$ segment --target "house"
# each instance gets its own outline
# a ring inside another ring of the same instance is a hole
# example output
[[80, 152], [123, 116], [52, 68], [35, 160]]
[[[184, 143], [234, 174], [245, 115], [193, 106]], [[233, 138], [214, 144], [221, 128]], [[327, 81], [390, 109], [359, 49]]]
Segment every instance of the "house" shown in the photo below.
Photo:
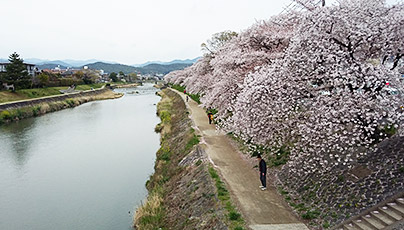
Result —
[[[39, 72], [38, 68], [33, 64], [30, 64], [24, 63], [25, 66], [29, 75], [34, 76]], [[6, 66], [10, 64], [11, 63], [0, 63], [0, 73], [5, 72], [6, 72]]]

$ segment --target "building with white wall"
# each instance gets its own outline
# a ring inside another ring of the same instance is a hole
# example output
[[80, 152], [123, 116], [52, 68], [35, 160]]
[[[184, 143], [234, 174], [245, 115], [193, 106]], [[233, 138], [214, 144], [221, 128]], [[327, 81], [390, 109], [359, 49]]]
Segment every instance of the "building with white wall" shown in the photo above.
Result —
[[[38, 70], [34, 64], [30, 64], [24, 63], [25, 66], [29, 75], [34, 76], [36, 75], [36, 73]], [[6, 72], [6, 66], [10, 64], [11, 63], [0, 63], [0, 73], [5, 72]]]

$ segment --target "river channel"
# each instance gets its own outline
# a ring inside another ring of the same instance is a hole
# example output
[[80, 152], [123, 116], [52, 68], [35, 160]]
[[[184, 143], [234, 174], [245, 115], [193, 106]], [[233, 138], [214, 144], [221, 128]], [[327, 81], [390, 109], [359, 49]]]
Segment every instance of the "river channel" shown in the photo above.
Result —
[[126, 94], [120, 99], [90, 102], [77, 107], [43, 115], [39, 117], [27, 119], [0, 127], [0, 229], [9, 230], [31, 229], [36, 230], [112, 230], [130, 229], [134, 210], [148, 194], [144, 184], [153, 172], [155, 154], [159, 147], [159, 135], [154, 132], [154, 127], [160, 121], [156, 114], [156, 105], [160, 99], [151, 84], [135, 88], [115, 90]]

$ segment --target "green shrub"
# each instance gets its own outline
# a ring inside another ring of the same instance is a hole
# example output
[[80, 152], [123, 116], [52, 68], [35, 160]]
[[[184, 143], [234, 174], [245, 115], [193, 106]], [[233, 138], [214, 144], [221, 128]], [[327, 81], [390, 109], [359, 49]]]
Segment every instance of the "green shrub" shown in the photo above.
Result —
[[231, 211], [229, 214], [229, 219], [234, 221], [235, 220], [239, 220], [241, 216], [241, 214], [235, 211]]
[[19, 118], [20, 119], [22, 119], [23, 118], [25, 114], [24, 113], [21, 109], [16, 109], [15, 112], [15, 116]]
[[164, 126], [160, 123], [156, 125], [155, 130], [156, 133], [160, 133], [162, 131], [163, 127]]
[[200, 141], [198, 136], [194, 134], [192, 138], [189, 141], [186, 146], [185, 151], [186, 151], [190, 150], [193, 146], [199, 144]]
[[74, 107], [75, 103], [76, 102], [72, 99], [66, 99], [65, 101], [68, 105], [70, 107]]
[[180, 85], [174, 84], [170, 84], [170, 85], [172, 88], [177, 90], [181, 92], [183, 92], [187, 89], [185, 87]]
[[35, 106], [31, 108], [33, 109], [32, 110], [33, 116], [38, 116], [40, 113], [41, 106]]
[[161, 111], [159, 115], [160, 115], [160, 117], [163, 123], [167, 123], [171, 121], [171, 115], [169, 111], [162, 110], [164, 111]]
[[209, 112], [212, 113], [214, 115], [218, 113], [218, 110], [216, 109], [208, 109], [207, 112], [208, 114]]
[[219, 180], [219, 177], [216, 171], [211, 167], [210, 166], [208, 170], [209, 172], [209, 173], [213, 179], [217, 180], [218, 178]]
[[10, 112], [6, 110], [5, 110], [1, 112], [0, 117], [1, 120], [8, 120], [12, 119], [12, 116]]
[[198, 94], [188, 94], [190, 98], [199, 104], [201, 104], [200, 99], [200, 95]]
[[157, 156], [158, 160], [162, 160], [167, 162], [170, 161], [171, 155], [171, 151], [170, 153], [169, 148], [167, 148], [161, 147], [159, 151], [158, 152]]
[[340, 183], [344, 181], [345, 179], [344, 175], [338, 175], [337, 182]]
[[306, 212], [307, 213], [302, 214], [302, 218], [304, 219], [313, 220], [311, 219], [316, 219], [320, 214], [321, 213], [317, 210], [310, 210]]

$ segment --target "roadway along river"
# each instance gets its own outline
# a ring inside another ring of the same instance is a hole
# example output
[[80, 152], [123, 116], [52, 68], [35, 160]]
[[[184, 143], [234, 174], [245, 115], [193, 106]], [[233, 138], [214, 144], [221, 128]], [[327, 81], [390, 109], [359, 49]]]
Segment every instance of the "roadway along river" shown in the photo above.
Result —
[[155, 154], [159, 147], [159, 135], [154, 132], [154, 127], [160, 121], [156, 114], [156, 104], [160, 99], [155, 94], [156, 90], [149, 84], [135, 89], [116, 89], [121, 92], [139, 91], [139, 94], [127, 94], [121, 99], [91, 102], [72, 109], [68, 109], [7, 125], [0, 126], [0, 229], [9, 230], [31, 229], [36, 230], [113, 230], [130, 229], [133, 211], [146, 196], [145, 182], [153, 171]]

